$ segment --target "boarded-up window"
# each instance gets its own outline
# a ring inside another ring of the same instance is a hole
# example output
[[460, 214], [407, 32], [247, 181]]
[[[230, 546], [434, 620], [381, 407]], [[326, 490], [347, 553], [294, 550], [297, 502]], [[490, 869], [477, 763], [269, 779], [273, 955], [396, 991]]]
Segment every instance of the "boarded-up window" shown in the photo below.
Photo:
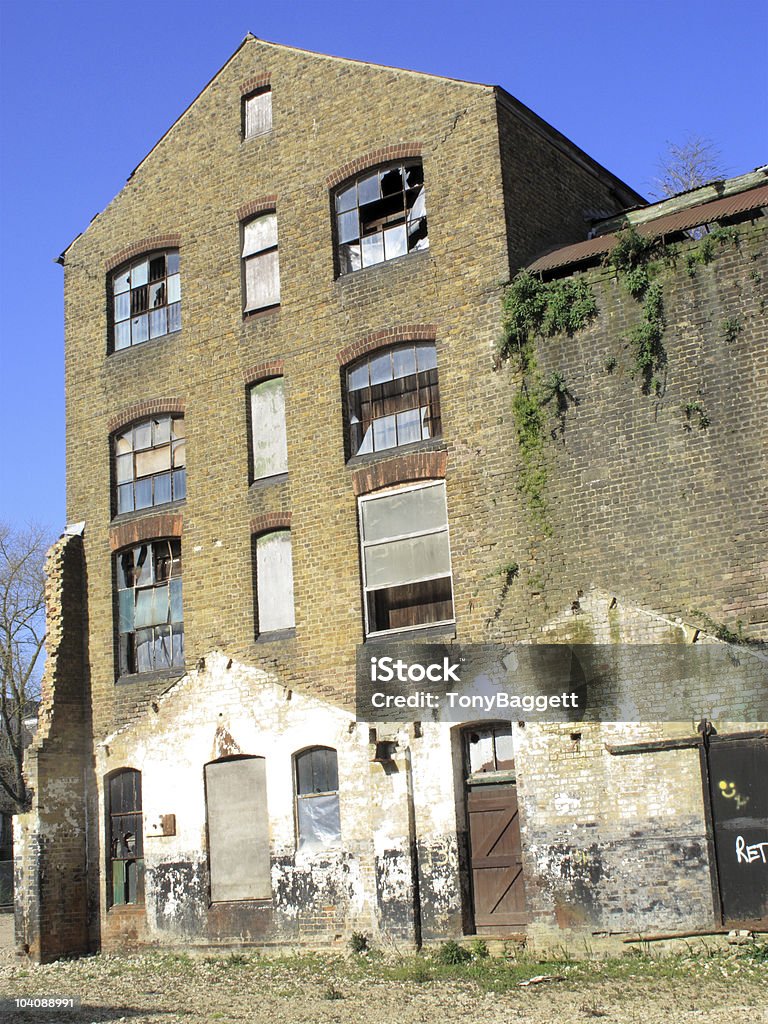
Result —
[[333, 748], [315, 747], [298, 754], [295, 759], [298, 845], [301, 850], [330, 844], [339, 840], [341, 836], [339, 806], [337, 753]]
[[260, 757], [248, 757], [240, 759], [214, 762], [205, 767], [206, 801], [212, 902], [271, 898], [269, 831], [266, 792], [265, 759]]
[[253, 472], [253, 479], [257, 480], [287, 472], [287, 444], [285, 418], [285, 402], [284, 381], [282, 377], [276, 377], [264, 381], [252, 387], [250, 392]]
[[264, 633], [293, 628], [295, 624], [293, 582], [291, 535], [289, 530], [278, 530], [262, 534], [256, 540], [257, 613], [258, 633]]
[[242, 255], [244, 270], [245, 312], [251, 312], [280, 304], [280, 287], [278, 257], [278, 238], [276, 213], [266, 213], [243, 224], [243, 246]]
[[252, 94], [243, 99], [243, 133], [245, 139], [268, 133], [272, 128], [272, 94], [270, 89], [265, 89]]
[[444, 483], [440, 482], [401, 490], [381, 495], [366, 496], [360, 499], [361, 556], [366, 605], [366, 629], [368, 635], [453, 621], [451, 562]]
[[109, 901], [111, 905], [119, 905], [140, 903], [144, 901], [143, 862], [143, 830], [141, 780], [141, 773], [133, 769], [124, 769], [111, 776], [107, 783], [107, 808], [110, 849], [110, 886]]

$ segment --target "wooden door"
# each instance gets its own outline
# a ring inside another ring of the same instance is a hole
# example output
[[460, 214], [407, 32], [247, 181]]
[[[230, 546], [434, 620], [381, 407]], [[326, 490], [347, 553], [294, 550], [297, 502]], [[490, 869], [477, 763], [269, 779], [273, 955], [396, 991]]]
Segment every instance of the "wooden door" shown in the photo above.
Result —
[[469, 822], [470, 850], [475, 926], [477, 934], [498, 934], [519, 928], [527, 922], [521, 852], [521, 844], [516, 784], [509, 783], [470, 785], [467, 792], [467, 810]]

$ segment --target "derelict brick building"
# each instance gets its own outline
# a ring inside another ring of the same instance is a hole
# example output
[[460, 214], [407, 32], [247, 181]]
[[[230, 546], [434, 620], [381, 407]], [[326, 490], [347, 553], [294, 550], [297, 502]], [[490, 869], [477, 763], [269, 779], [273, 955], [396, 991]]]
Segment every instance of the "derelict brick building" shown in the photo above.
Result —
[[[500, 89], [302, 52], [249, 38], [131, 175], [124, 189], [65, 252], [68, 521], [76, 525], [51, 553], [52, 638], [40, 730], [28, 767], [36, 803], [19, 824], [18, 936], [35, 957], [144, 944], [333, 943], [357, 931], [414, 943], [461, 935], [647, 929], [653, 922], [709, 925], [716, 915], [696, 740], [662, 756], [682, 795], [674, 810], [648, 788], [646, 760], [611, 756], [602, 731], [490, 723], [470, 731], [415, 722], [387, 729], [354, 720], [356, 645], [388, 637], [453, 641], [683, 641], [690, 607], [727, 620], [731, 596], [748, 607], [747, 628], [758, 636], [766, 606], [755, 506], [737, 506], [739, 543], [705, 559], [692, 541], [701, 507], [667, 493], [663, 467], [673, 455], [697, 481], [707, 439], [627, 387], [619, 397], [583, 355], [616, 348], [605, 321], [563, 354], [601, 396], [552, 456], [553, 530], [532, 523], [518, 489], [512, 366], [495, 366], [503, 281], [542, 252], [584, 239], [592, 224], [643, 202], [638, 195]], [[743, 322], [734, 380], [761, 357], [756, 267], [763, 264], [758, 205], [747, 202], [736, 216], [750, 223], [750, 242], [699, 270], [704, 303], [732, 302]], [[620, 556], [621, 523], [604, 516], [601, 480], [647, 534], [663, 507], [678, 548], [648, 560], [644, 544]], [[635, 506], [622, 449], [638, 435], [660, 480]], [[596, 463], [588, 451], [618, 407], [634, 424]], [[735, 469], [741, 484], [761, 487], [757, 449]], [[651, 846], [625, 845], [629, 822], [652, 822]], [[760, 428], [750, 396], [729, 429]], [[706, 506], [707, 522], [718, 531], [728, 502], [722, 493]], [[612, 778], [616, 807], [598, 807], [597, 777]], [[631, 315], [607, 278], [605, 308], [616, 302], [616, 323]], [[664, 867], [672, 850], [684, 865], [669, 882]], [[631, 736], [652, 746], [660, 732], [637, 727]], [[713, 473], [730, 458], [716, 451]]]

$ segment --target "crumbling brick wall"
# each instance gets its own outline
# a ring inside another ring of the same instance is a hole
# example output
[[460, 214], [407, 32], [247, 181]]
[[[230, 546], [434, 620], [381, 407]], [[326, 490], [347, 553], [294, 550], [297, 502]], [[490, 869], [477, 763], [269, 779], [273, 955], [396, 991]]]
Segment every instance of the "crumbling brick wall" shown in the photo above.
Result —
[[47, 657], [42, 684], [38, 732], [25, 757], [25, 773], [31, 797], [29, 809], [15, 819], [16, 943], [34, 959], [43, 963], [62, 955], [86, 952], [93, 948], [95, 919], [89, 915], [89, 881], [87, 875], [87, 832], [86, 793], [90, 769], [90, 738], [88, 678], [84, 639], [87, 624], [85, 571], [82, 538], [65, 535], [51, 547], [46, 564]]

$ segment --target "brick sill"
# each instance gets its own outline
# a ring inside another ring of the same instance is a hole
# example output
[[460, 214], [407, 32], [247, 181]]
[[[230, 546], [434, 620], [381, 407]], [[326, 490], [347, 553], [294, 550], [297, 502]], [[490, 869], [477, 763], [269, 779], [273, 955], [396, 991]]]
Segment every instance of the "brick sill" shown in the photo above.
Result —
[[353, 456], [346, 461], [346, 467], [351, 470], [358, 469], [368, 465], [375, 464], [407, 454], [436, 451], [448, 451], [447, 447], [442, 437], [421, 440], [379, 451]]

